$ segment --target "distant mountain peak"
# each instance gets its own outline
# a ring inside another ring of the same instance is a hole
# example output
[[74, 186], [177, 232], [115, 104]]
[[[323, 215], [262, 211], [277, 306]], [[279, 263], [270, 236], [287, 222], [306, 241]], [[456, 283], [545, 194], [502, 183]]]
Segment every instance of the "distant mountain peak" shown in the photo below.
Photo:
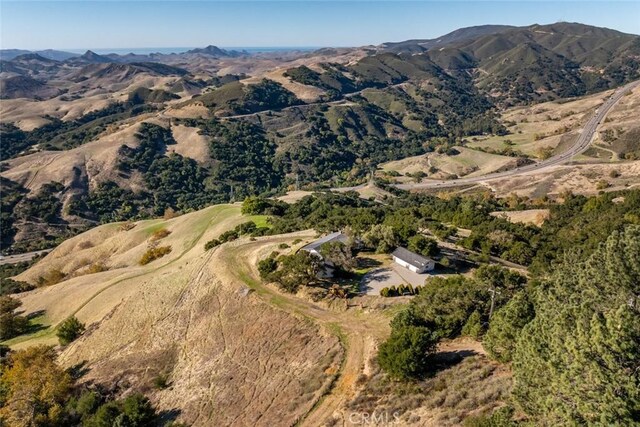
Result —
[[113, 62], [111, 59], [105, 56], [100, 55], [90, 50], [87, 50], [83, 55], [79, 57], [79, 59], [92, 63], [104, 63]]
[[27, 54], [22, 54], [17, 56], [12, 60], [15, 61], [31, 61], [35, 60], [41, 62], [49, 63], [53, 63], [58, 62], [52, 59], [46, 58], [42, 56], [37, 53], [25, 53]]
[[235, 57], [247, 54], [245, 52], [239, 52], [234, 50], [230, 51], [225, 50], [218, 47], [214, 45], [209, 45], [205, 47], [193, 49], [186, 52], [188, 54], [201, 54], [208, 55], [216, 57]]
[[217, 46], [213, 45], [209, 45], [203, 48], [197, 48], [187, 51], [187, 53], [204, 54], [214, 56], [229, 56], [229, 54], [226, 50], [218, 48]]

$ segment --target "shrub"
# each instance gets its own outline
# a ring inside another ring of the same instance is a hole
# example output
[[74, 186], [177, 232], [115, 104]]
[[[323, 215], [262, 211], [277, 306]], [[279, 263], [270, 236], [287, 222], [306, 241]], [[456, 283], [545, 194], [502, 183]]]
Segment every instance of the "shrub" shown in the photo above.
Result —
[[34, 285], [26, 282], [13, 280], [8, 278], [0, 278], [0, 295], [7, 295], [11, 294], [24, 292], [35, 289], [37, 287]]
[[146, 253], [142, 257], [139, 262], [140, 265], [145, 265], [170, 253], [172, 250], [171, 246], [161, 246], [163, 247], [152, 248], [148, 249]]
[[490, 304], [490, 296], [485, 285], [467, 277], [457, 275], [445, 278], [436, 277], [431, 279], [411, 302], [408, 309], [413, 311], [416, 317], [421, 319], [423, 325], [438, 333], [443, 337], [453, 338], [460, 334], [469, 317], [476, 311], [480, 314], [483, 322], [486, 318]]
[[151, 235], [150, 240], [153, 241], [157, 241], [162, 239], [170, 235], [171, 233], [172, 232], [164, 228], [161, 229], [157, 230]]
[[179, 216], [180, 214], [170, 207], [167, 207], [164, 212], [163, 217], [165, 220], [171, 219]]
[[43, 276], [39, 277], [38, 281], [38, 285], [43, 286], [47, 286], [54, 285], [64, 280], [66, 276], [61, 270], [57, 269], [52, 269], [47, 273]]
[[278, 245], [278, 248], [281, 249], [286, 249], [290, 247], [289, 245], [285, 243], [282, 243]]
[[81, 418], [85, 418], [89, 416], [96, 411], [102, 402], [102, 398], [97, 391], [85, 391], [80, 395], [75, 403], [75, 411]]
[[425, 327], [410, 326], [394, 330], [388, 340], [380, 345], [378, 356], [378, 361], [382, 369], [395, 379], [404, 380], [419, 378], [425, 374], [428, 368], [428, 356], [434, 352], [438, 341], [437, 335]]
[[286, 203], [278, 200], [268, 199], [256, 196], [250, 196], [245, 199], [242, 206], [241, 211], [242, 214], [253, 215], [282, 215], [287, 210], [288, 206]]
[[222, 243], [220, 240], [216, 239], [209, 240], [211, 241], [206, 242], [204, 247], [206, 251], [218, 246]]
[[231, 241], [238, 239], [239, 235], [237, 231], [233, 230], [228, 230], [220, 235], [218, 239], [219, 241], [223, 243]]
[[118, 425], [125, 426], [147, 426], [154, 425], [157, 417], [153, 408], [149, 400], [143, 394], [135, 394], [119, 401], [110, 401], [101, 406], [91, 418], [87, 422], [82, 424], [92, 427], [105, 426], [114, 426]]
[[105, 271], [109, 270], [108, 269], [107, 267], [100, 263], [94, 263], [89, 266], [86, 271], [86, 274], [93, 274]]
[[153, 384], [156, 389], [165, 389], [169, 386], [168, 375], [163, 373], [161, 373], [156, 376], [153, 381]]
[[253, 233], [257, 228], [256, 224], [252, 221], [250, 221], [237, 225], [234, 230], [236, 231], [238, 235], [241, 235]]
[[77, 338], [83, 333], [85, 329], [85, 325], [78, 320], [75, 316], [71, 316], [63, 321], [58, 327], [56, 332], [56, 336], [58, 337], [60, 344], [64, 346], [75, 340]]
[[463, 427], [511, 427], [517, 425], [512, 419], [515, 410], [511, 407], [507, 406], [506, 407], [498, 408], [490, 414], [484, 414], [477, 416], [470, 416], [464, 419]]

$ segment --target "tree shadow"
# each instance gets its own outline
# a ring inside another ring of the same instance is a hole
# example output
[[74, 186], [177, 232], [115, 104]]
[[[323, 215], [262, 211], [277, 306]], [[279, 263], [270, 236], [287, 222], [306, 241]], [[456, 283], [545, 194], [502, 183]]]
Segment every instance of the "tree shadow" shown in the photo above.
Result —
[[35, 333], [49, 328], [50, 327], [40, 323], [35, 323], [37, 324], [30, 324], [22, 335], [26, 335], [33, 334]]
[[160, 421], [160, 425], [167, 425], [168, 423], [175, 422], [178, 417], [181, 413], [181, 409], [171, 409], [169, 410], [164, 410], [159, 412], [158, 415], [158, 420]]
[[28, 319], [31, 320], [40, 316], [44, 315], [46, 311], [44, 310], [39, 310], [30, 313], [24, 316]]
[[388, 269], [384, 268], [385, 269], [380, 269], [371, 271], [366, 274], [362, 279], [360, 284], [359, 289], [361, 293], [365, 294], [374, 289], [376, 289], [372, 286], [370, 286], [371, 283], [375, 283], [384, 282], [388, 281], [391, 277], [392, 272]]
[[87, 361], [83, 361], [70, 367], [67, 370], [74, 380], [77, 380], [81, 378], [87, 374], [90, 370], [87, 366]]
[[434, 373], [451, 368], [459, 364], [465, 359], [469, 357], [475, 356], [479, 354], [474, 350], [463, 350], [447, 351], [439, 352], [433, 355], [432, 358], [433, 363], [431, 371]]
[[357, 269], [361, 269], [378, 267], [382, 265], [382, 262], [372, 258], [364, 257], [356, 257], [355, 260]]

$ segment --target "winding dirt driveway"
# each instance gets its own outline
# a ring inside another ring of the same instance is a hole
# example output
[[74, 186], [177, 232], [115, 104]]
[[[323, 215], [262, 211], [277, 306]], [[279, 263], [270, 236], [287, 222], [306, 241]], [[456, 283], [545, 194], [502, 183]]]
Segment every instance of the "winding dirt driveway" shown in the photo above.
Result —
[[[283, 235], [246, 243], [233, 247], [224, 248], [229, 273], [245, 283], [267, 302], [289, 313], [301, 316], [315, 322], [328, 331], [338, 336], [345, 351], [345, 355], [333, 386], [300, 421], [298, 425], [303, 426], [316, 427], [322, 425], [328, 419], [339, 414], [340, 408], [355, 394], [357, 378], [365, 372], [366, 363], [375, 351], [375, 342], [389, 335], [389, 319], [378, 312], [366, 312], [353, 308], [345, 310], [333, 310], [292, 295], [281, 293], [261, 283], [255, 266], [258, 259], [280, 243], [289, 243], [292, 237]], [[341, 414], [345, 422], [345, 414]]]

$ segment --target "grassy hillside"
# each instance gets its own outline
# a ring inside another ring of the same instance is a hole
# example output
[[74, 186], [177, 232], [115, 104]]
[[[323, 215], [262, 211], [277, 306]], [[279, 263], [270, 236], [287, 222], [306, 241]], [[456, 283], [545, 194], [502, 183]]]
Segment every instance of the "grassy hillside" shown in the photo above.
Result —
[[[262, 223], [262, 217], [242, 217], [239, 206], [221, 205], [166, 221], [143, 221], [132, 225], [110, 224], [68, 240], [34, 267], [21, 275], [18, 279], [33, 280], [53, 269], [61, 269], [67, 276], [59, 283], [22, 297], [27, 314], [42, 310], [45, 315], [33, 320], [45, 328], [32, 335], [20, 337], [8, 343], [16, 348], [55, 341], [52, 327], [72, 313], [91, 328], [62, 352], [60, 359], [65, 367], [82, 362], [87, 373], [82, 380], [99, 382], [103, 387], [116, 387], [120, 393], [144, 390], [159, 410], [174, 411], [185, 423], [264, 425], [283, 422], [293, 424], [311, 410], [333, 381], [343, 355], [338, 339], [320, 327], [272, 306], [254, 294], [246, 292], [247, 286], [225, 260], [228, 245], [205, 252], [204, 243], [240, 223], [253, 220]], [[140, 257], [153, 244], [173, 248], [170, 254], [144, 266], [137, 265]], [[281, 243], [313, 236], [303, 233], [260, 240], [259, 245], [267, 251]], [[153, 385], [161, 375], [170, 386], [160, 388]], [[167, 230], [170, 234], [157, 240], [158, 230]], [[100, 273], [90, 267], [98, 263], [104, 267]]]

